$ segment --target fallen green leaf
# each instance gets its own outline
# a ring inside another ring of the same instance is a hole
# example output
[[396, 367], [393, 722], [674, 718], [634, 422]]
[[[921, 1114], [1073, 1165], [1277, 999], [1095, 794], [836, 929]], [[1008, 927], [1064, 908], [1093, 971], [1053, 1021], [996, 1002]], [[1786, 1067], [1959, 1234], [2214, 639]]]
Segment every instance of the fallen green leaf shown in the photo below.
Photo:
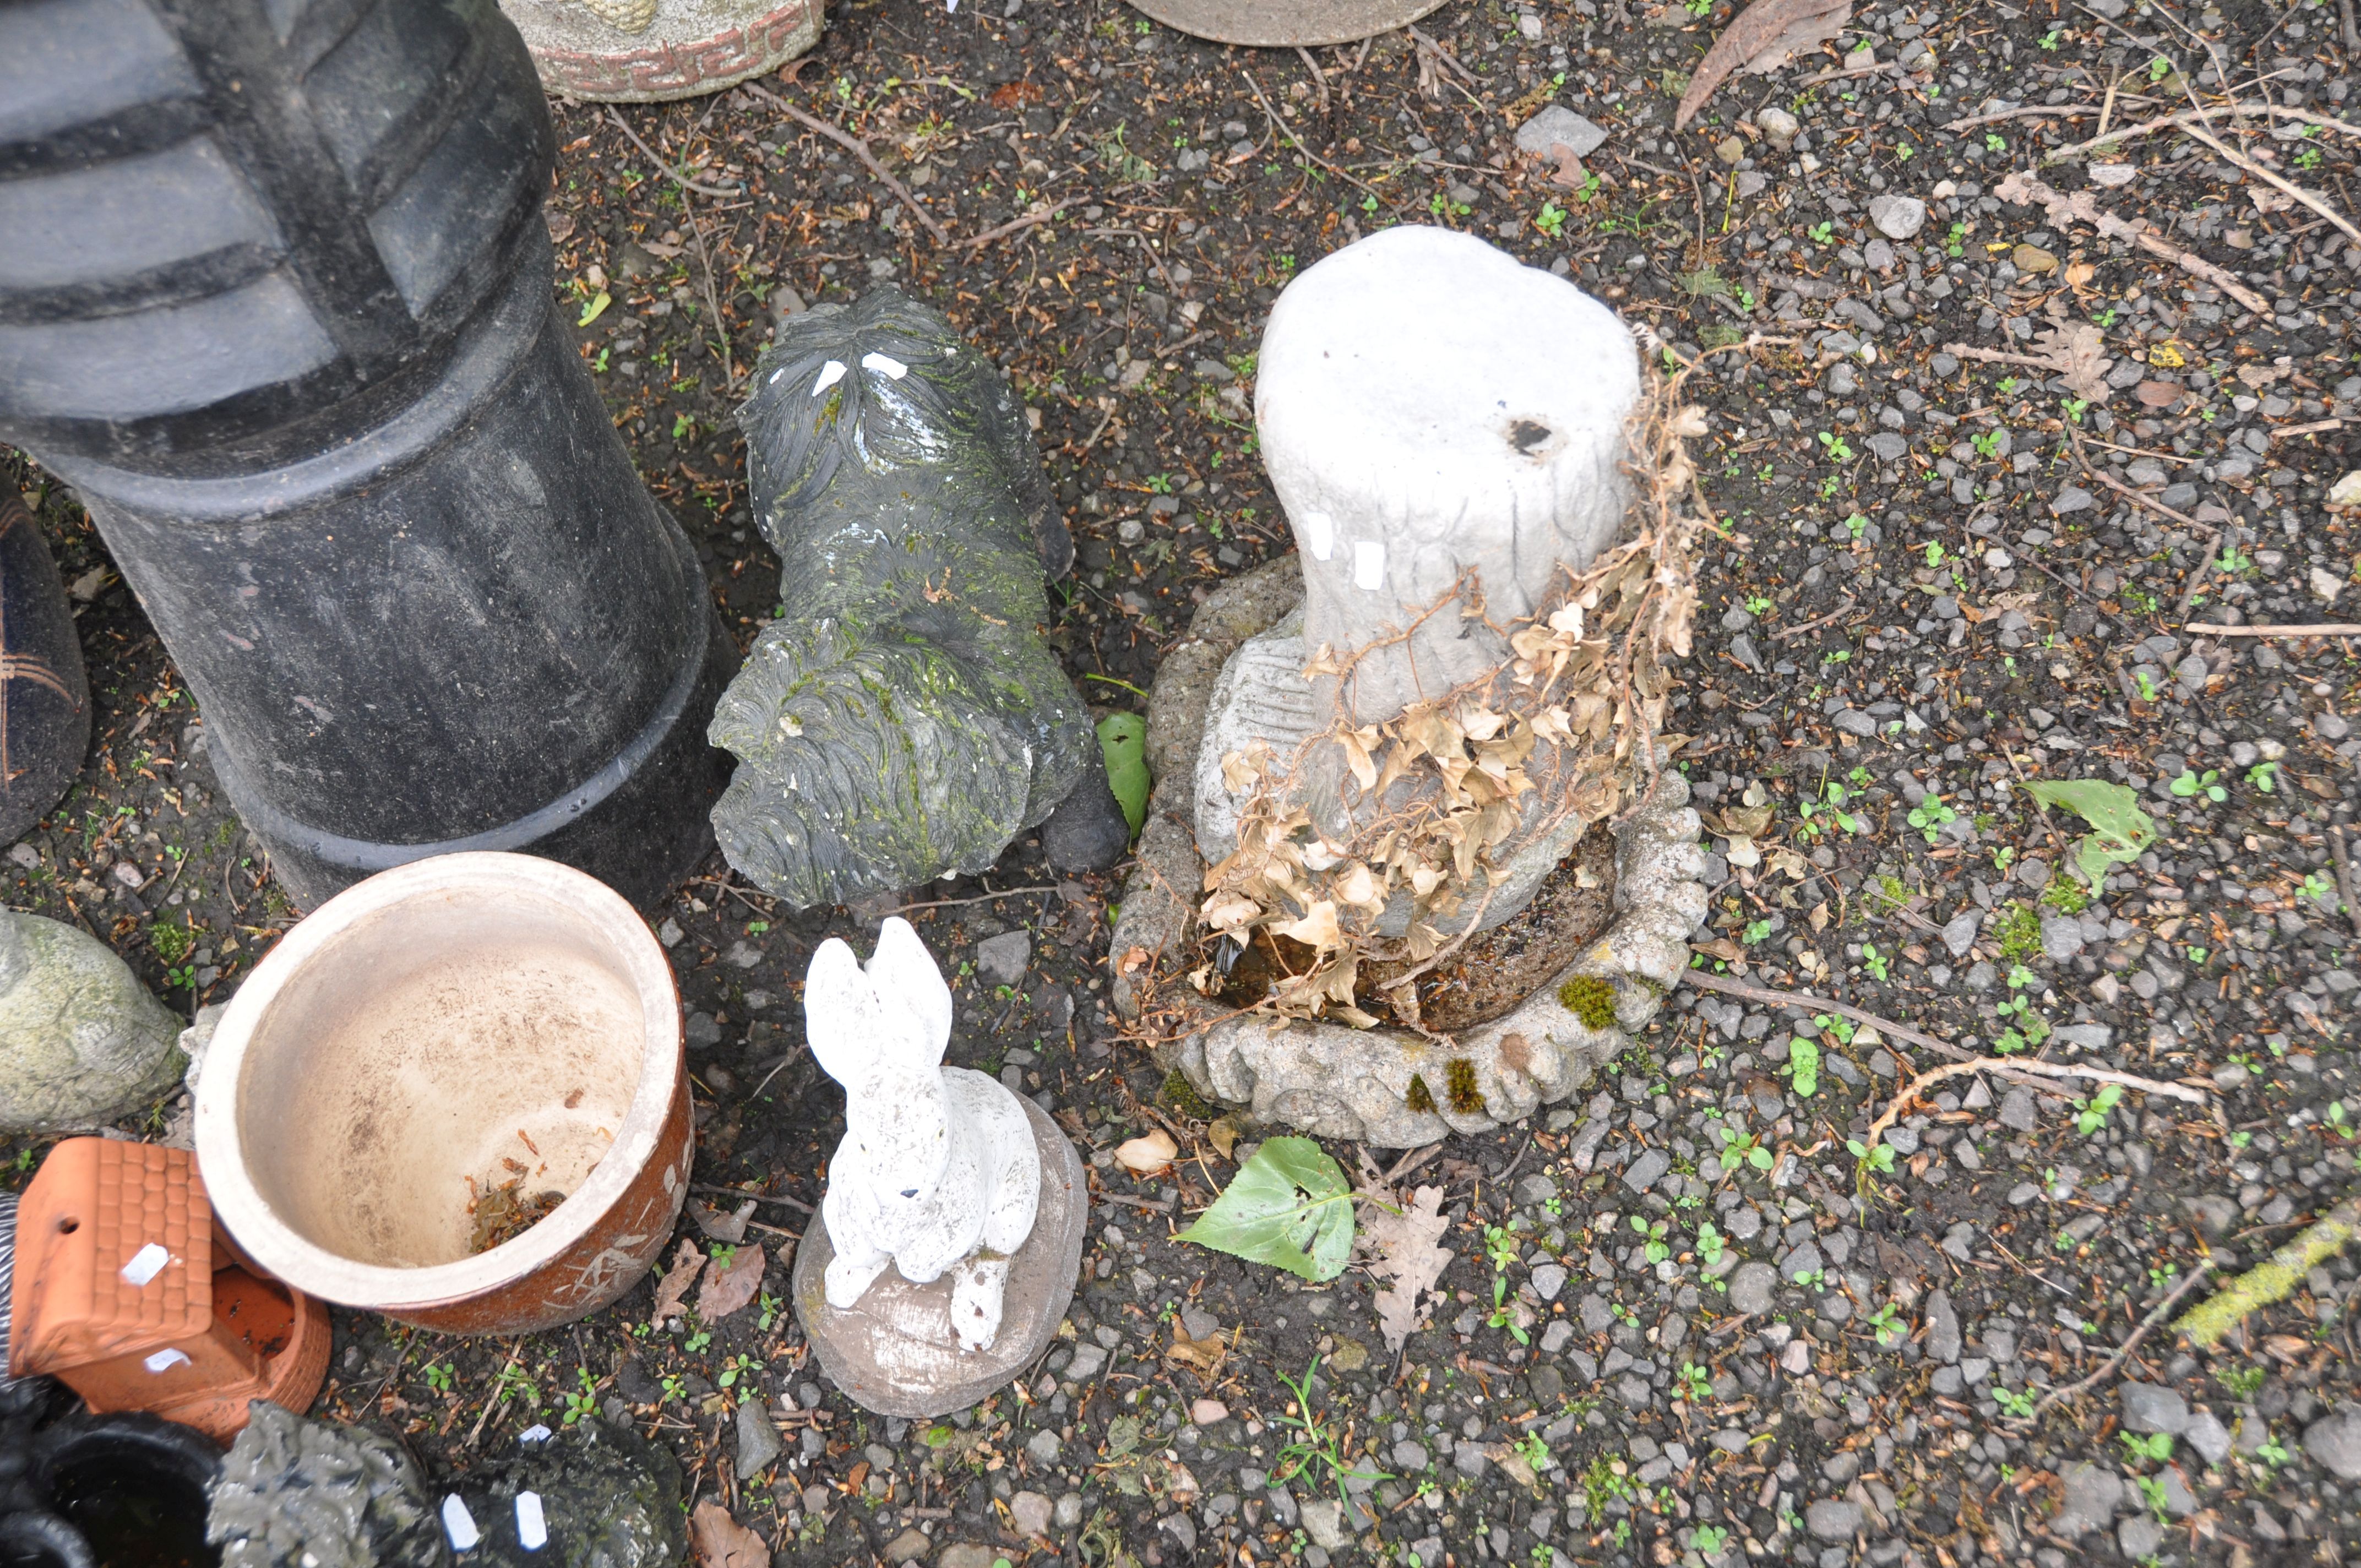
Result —
[[2042, 805], [2060, 806], [2080, 816], [2094, 831], [2077, 841], [2077, 863], [2085, 880], [2095, 890], [2103, 887], [2103, 878], [2115, 865], [2132, 862], [2155, 841], [2155, 822], [2138, 806], [2136, 794], [2125, 785], [2098, 779], [2030, 782], [2023, 786]]
[[1244, 1163], [1227, 1189], [1179, 1238], [1287, 1270], [1315, 1283], [1336, 1277], [1344, 1269], [1351, 1248], [1355, 1226], [1350, 1187], [1339, 1164], [1310, 1138], [1290, 1136], [1268, 1139]]
[[594, 322], [611, 303], [611, 298], [609, 292], [601, 291], [587, 302], [577, 321], [577, 326], [587, 326]]
[[1145, 756], [1146, 724], [1138, 716], [1128, 714], [1110, 714], [1096, 726], [1110, 786], [1124, 812], [1133, 836], [1137, 838], [1144, 823], [1151, 781]]

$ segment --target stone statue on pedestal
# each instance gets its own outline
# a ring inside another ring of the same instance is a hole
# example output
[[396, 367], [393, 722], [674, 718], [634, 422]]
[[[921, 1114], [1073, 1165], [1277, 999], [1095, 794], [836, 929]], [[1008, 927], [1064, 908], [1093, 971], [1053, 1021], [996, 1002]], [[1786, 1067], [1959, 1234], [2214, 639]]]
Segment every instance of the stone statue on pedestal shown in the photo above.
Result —
[[829, 1375], [855, 1400], [888, 1415], [930, 1415], [971, 1405], [1038, 1354], [1071, 1297], [1088, 1201], [1078, 1157], [1041, 1109], [985, 1073], [941, 1066], [954, 1018], [953, 998], [931, 957], [907, 921], [888, 917], [865, 970], [841, 939], [824, 943], [809, 965], [805, 998], [807, 1036], [816, 1060], [847, 1090], [846, 1131], [830, 1163], [818, 1220], [796, 1252], [796, 1307]]
[[781, 617], [765, 629], [716, 709], [708, 736], [741, 761], [712, 818], [724, 855], [755, 884], [799, 907], [856, 899], [994, 865], [1017, 833], [1040, 826], [1050, 860], [1061, 869], [1099, 869], [1119, 858], [1130, 835], [1110, 792], [1090, 713], [1038, 632], [1049, 615], [1044, 582], [1067, 571], [1073, 550], [1005, 375], [937, 313], [887, 287], [848, 308], [818, 307], [790, 319], [756, 368], [753, 393], [742, 411], [756, 521], [782, 561]]
[[[1265, 331], [1258, 362], [1257, 411], [1265, 463], [1297, 538], [1305, 589], [1301, 613], [1240, 647], [1220, 678], [1197, 764], [1196, 839], [1209, 862], [1235, 848], [1239, 793], [1225, 784], [1224, 760], [1261, 742], [1280, 773], [1301, 762], [1290, 791], [1330, 840], [1349, 841], [1355, 815], [1340, 751], [1304, 743], [1341, 718], [1356, 728], [1382, 722], [1501, 672], [1513, 659], [1505, 625], [1532, 614], [1618, 537], [1631, 502], [1625, 426], [1640, 399], [1637, 355], [1631, 335], [1608, 310], [1570, 283], [1470, 236], [1435, 227], [1383, 230], [1322, 260], [1284, 291]], [[1527, 804], [1527, 821], [1550, 830], [1494, 850], [1499, 883], [1480, 923], [1493, 927], [1516, 913], [1587, 825], [1542, 791]], [[1303, 674], [1312, 663], [1350, 674]]]

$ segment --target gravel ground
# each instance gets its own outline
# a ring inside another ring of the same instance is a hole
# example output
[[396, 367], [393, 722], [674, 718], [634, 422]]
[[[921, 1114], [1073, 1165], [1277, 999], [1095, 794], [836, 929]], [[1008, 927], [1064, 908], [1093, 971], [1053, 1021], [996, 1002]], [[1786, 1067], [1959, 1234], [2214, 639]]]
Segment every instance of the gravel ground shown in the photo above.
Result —
[[[729, 410], [775, 316], [890, 280], [939, 304], [1005, 363], [1028, 402], [1080, 551], [1051, 634], [1093, 700], [1131, 707], [1207, 585], [1288, 547], [1251, 436], [1252, 356], [1265, 311], [1294, 269], [1386, 223], [1445, 222], [1574, 275], [1698, 368], [1705, 495], [1729, 529], [1705, 544], [1708, 604], [1675, 721], [1717, 852], [1701, 973], [1845, 1002], [1973, 1055], [1998, 1050], [2183, 1085], [2198, 1102], [1973, 1073], [1924, 1087], [1867, 1162], [1847, 1148], [1941, 1052], [1827, 1011], [1685, 990], [1593, 1091], [1520, 1134], [1447, 1144], [1414, 1175], [1444, 1188], [1453, 1253], [1429, 1326], [1387, 1347], [1360, 1269], [1319, 1288], [1170, 1239], [1234, 1168], [1103, 1006], [1109, 879], [1060, 880], [1022, 844], [990, 875], [909, 894], [961, 996], [952, 1057], [1041, 1095], [1090, 1156], [1102, 1190], [1071, 1331], [1022, 1386], [938, 1424], [875, 1420], [825, 1389], [779, 1299], [840, 1115], [799, 1047], [798, 978], [818, 940], [872, 929], [884, 909], [789, 914], [712, 867], [658, 916], [689, 1001], [703, 1182], [768, 1193], [742, 1242], [771, 1249], [764, 1297], [722, 1321], [652, 1322], [653, 1282], [586, 1324], [512, 1343], [452, 1341], [343, 1315], [327, 1409], [401, 1434], [433, 1468], [463, 1465], [531, 1425], [598, 1412], [655, 1434], [786, 1563], [1334, 1562], [1842, 1563], [2345, 1562], [2361, 1546], [2352, 1257], [2327, 1263], [2209, 1353], [2158, 1326], [2118, 1365], [2115, 1352], [2201, 1270], [2244, 1267], [2354, 1189], [2353, 943], [2332, 852], [2361, 770], [2347, 644], [2193, 634], [2189, 622], [2332, 620], [2357, 570], [2353, 519], [2325, 499], [2356, 458], [2356, 251], [2337, 226], [2169, 126], [2040, 169], [2050, 186], [2166, 234], [2212, 277], [1998, 191], [2079, 137], [2232, 99], [2345, 117], [2355, 62], [2335, 7], [1917, 7], [1855, 16], [1834, 49], [1725, 86], [1677, 137], [1671, 105], [1730, 7], [1452, 4], [1407, 34], [1306, 57], [1199, 45], [1104, 0], [962, 8], [874, 0], [840, 7], [797, 80], [623, 115], [560, 104], [559, 287], [643, 473], [692, 532], [724, 608], [751, 641], [778, 570], [749, 527]], [[176, 1006], [222, 994], [293, 916], [211, 778], [193, 707], [70, 495], [11, 457], [77, 587], [102, 732], [82, 789], [6, 861], [9, 901], [107, 936]], [[2094, 894], [2066, 872], [2081, 824], [2031, 804], [2025, 780], [2117, 780], [2140, 793], [2160, 837]], [[2215, 117], [2235, 153], [2353, 213], [2349, 132]], [[1577, 169], [1520, 156], [1514, 129], [1553, 102], [1604, 132]], [[859, 159], [783, 113], [782, 101], [859, 133], [950, 239], [942, 245]], [[1185, 1152], [1167, 1177], [1135, 1182], [1111, 1148], [1160, 1124]]]

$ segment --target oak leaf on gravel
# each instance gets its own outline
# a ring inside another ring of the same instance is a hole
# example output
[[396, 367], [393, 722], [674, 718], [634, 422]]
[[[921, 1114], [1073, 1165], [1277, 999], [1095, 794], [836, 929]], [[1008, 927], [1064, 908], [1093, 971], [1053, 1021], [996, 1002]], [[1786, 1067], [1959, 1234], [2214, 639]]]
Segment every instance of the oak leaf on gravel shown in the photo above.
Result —
[[1369, 1272], [1389, 1282], [1378, 1293], [1374, 1301], [1379, 1326], [1390, 1351], [1399, 1352], [1411, 1333], [1421, 1325], [1416, 1298], [1422, 1292], [1431, 1293], [1454, 1254], [1437, 1245], [1450, 1223], [1440, 1209], [1444, 1190], [1432, 1186], [1417, 1188], [1411, 1203], [1398, 1212], [1373, 1204], [1363, 1232], [1366, 1245], [1378, 1255]]
[[1850, 0], [1756, 0], [1727, 27], [1701, 61], [1678, 104], [1674, 128], [1683, 129], [1725, 79], [1741, 68], [1764, 75], [1795, 54], [1838, 38], [1850, 16]]
[[1228, 1352], [1229, 1346], [1218, 1332], [1209, 1333], [1204, 1339], [1191, 1339], [1184, 1324], [1176, 1320], [1173, 1324], [1173, 1343], [1165, 1353], [1167, 1359], [1189, 1367], [1210, 1380]]
[[664, 1276], [660, 1283], [651, 1321], [659, 1323], [682, 1312], [686, 1295], [704, 1267], [706, 1259], [692, 1242], [684, 1237], [675, 1255], [672, 1269]]
[[746, 1306], [759, 1290], [766, 1263], [763, 1249], [757, 1244], [740, 1247], [726, 1266], [708, 1272], [697, 1299], [697, 1311], [700, 1320], [707, 1323], [717, 1322]]
[[769, 1568], [770, 1552], [761, 1537], [734, 1519], [728, 1510], [709, 1498], [697, 1505], [689, 1529], [699, 1568]]

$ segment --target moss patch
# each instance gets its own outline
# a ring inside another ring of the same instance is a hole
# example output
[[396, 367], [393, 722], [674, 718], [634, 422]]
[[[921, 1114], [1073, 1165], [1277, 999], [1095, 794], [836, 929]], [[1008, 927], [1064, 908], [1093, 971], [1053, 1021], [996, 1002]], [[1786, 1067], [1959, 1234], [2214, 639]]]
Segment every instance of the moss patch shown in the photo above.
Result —
[[1199, 1093], [1184, 1074], [1176, 1069], [1169, 1073], [1161, 1087], [1159, 1099], [1169, 1108], [1192, 1120], [1210, 1121], [1217, 1114], [1216, 1109]]
[[1617, 1014], [1617, 991], [1612, 981], [1598, 975], [1578, 975], [1567, 981], [1558, 991], [1559, 1003], [1587, 1028], [1602, 1030], [1614, 1025]]
[[1877, 915], [1889, 914], [1906, 905], [1910, 896], [1908, 889], [1898, 876], [1885, 874], [1872, 879], [1863, 887], [1861, 908], [1863, 920]]
[[2085, 886], [2062, 874], [2055, 875], [2041, 894], [2039, 902], [2055, 909], [2063, 915], [2077, 915], [2089, 905], [2092, 896]]
[[1996, 929], [2003, 957], [2013, 962], [2038, 952], [2041, 945], [2039, 916], [2033, 906], [2022, 901], [2012, 901], [1996, 921]]
[[1436, 1102], [1422, 1075], [1413, 1074], [1405, 1097], [1406, 1107], [1413, 1113], [1433, 1113], [1437, 1110]]
[[1476, 1073], [1472, 1061], [1465, 1058], [1450, 1059], [1446, 1065], [1446, 1081], [1450, 1105], [1455, 1112], [1464, 1115], [1483, 1114], [1486, 1111], [1485, 1102], [1477, 1088]]

